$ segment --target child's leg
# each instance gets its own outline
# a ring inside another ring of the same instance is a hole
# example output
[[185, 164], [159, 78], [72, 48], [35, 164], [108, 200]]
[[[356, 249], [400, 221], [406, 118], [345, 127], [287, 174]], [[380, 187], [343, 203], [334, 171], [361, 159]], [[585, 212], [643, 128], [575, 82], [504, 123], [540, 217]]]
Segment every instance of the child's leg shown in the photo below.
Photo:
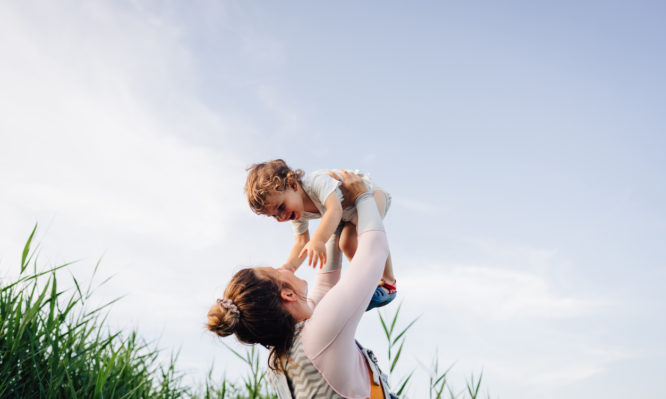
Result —
[[396, 281], [396, 279], [393, 271], [392, 262], [392, 261], [390, 250], [387, 258], [383, 275], [382, 280], [387, 283], [391, 285], [395, 285]]
[[[343, 228], [340, 237], [340, 248], [349, 261], [353, 258], [357, 248], [357, 232], [356, 227], [357, 215], [351, 223], [346, 223]], [[380, 190], [375, 190], [373, 195], [377, 204], [380, 215], [384, 218], [388, 209], [387, 198], [386, 194]], [[395, 276], [393, 270], [390, 252], [389, 253], [386, 262], [382, 279], [387, 283], [391, 285], [395, 284]]]
[[339, 270], [341, 267], [342, 262], [340, 250], [342, 246], [340, 242], [343, 229], [343, 225], [341, 223], [326, 243], [326, 254], [327, 260], [320, 271], [327, 272]]
[[357, 234], [356, 225], [350, 222], [344, 223], [341, 233], [339, 243], [340, 249], [345, 255], [348, 260], [351, 261], [357, 249]]
[[325, 295], [340, 279], [341, 269], [342, 255], [339, 248], [339, 240], [341, 229], [341, 225], [332, 235], [326, 243], [327, 256], [327, 260], [324, 266], [316, 272], [314, 283], [308, 294], [308, 299], [316, 305]]

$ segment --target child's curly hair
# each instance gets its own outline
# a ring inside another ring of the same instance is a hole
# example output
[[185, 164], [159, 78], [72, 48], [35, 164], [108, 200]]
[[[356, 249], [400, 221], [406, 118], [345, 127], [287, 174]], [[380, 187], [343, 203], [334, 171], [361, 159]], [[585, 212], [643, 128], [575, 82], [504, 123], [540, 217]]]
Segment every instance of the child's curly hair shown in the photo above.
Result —
[[293, 170], [281, 159], [274, 160], [255, 164], [247, 169], [248, 174], [245, 186], [245, 192], [247, 196], [250, 207], [255, 213], [260, 214], [265, 212], [267, 198], [272, 193], [276, 191], [285, 191], [291, 182], [302, 183], [302, 177], [305, 173], [300, 169]]

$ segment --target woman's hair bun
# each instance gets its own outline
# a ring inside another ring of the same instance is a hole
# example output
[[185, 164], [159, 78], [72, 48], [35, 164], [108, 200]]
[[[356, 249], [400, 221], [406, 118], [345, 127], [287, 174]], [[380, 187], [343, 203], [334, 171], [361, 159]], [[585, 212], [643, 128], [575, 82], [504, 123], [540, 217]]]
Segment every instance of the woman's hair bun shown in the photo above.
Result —
[[218, 299], [216, 304], [211, 307], [208, 313], [208, 319], [207, 328], [213, 332], [220, 336], [225, 337], [234, 333], [240, 321], [240, 312], [235, 304], [229, 299]]

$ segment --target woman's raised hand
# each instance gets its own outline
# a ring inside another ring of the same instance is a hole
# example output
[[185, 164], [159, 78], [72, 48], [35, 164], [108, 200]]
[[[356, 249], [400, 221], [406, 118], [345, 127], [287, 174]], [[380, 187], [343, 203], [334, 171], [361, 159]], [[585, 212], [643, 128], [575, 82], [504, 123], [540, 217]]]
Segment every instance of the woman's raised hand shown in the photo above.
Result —
[[341, 182], [340, 188], [346, 201], [348, 198], [351, 204], [353, 204], [358, 196], [368, 191], [368, 190], [364, 182], [358, 174], [344, 170], [338, 170], [335, 172], [329, 170], [328, 174], [335, 179]]

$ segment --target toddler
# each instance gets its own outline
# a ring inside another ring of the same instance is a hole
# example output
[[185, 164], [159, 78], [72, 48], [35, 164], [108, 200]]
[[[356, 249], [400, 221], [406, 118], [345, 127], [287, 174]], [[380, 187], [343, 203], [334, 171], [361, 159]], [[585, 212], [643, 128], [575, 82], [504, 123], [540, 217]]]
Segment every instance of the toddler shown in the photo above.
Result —
[[[356, 228], [357, 216], [353, 199], [345, 198], [339, 188], [340, 182], [326, 170], [319, 170], [307, 175], [300, 169], [293, 170], [281, 159], [255, 164], [250, 167], [245, 187], [245, 191], [251, 208], [255, 213], [273, 217], [279, 222], [291, 221], [295, 235], [295, 243], [284, 266], [295, 271], [307, 257], [309, 265], [336, 269], [340, 264], [340, 250], [350, 260], [355, 255], [357, 244], [357, 233]], [[386, 305], [396, 297], [395, 278], [389, 253], [381, 281], [375, 291], [367, 310]], [[375, 185], [366, 174], [359, 174], [374, 196], [381, 216], [384, 217], [390, 205], [391, 199], [390, 195]], [[308, 220], [322, 218], [319, 225], [310, 239]]]

